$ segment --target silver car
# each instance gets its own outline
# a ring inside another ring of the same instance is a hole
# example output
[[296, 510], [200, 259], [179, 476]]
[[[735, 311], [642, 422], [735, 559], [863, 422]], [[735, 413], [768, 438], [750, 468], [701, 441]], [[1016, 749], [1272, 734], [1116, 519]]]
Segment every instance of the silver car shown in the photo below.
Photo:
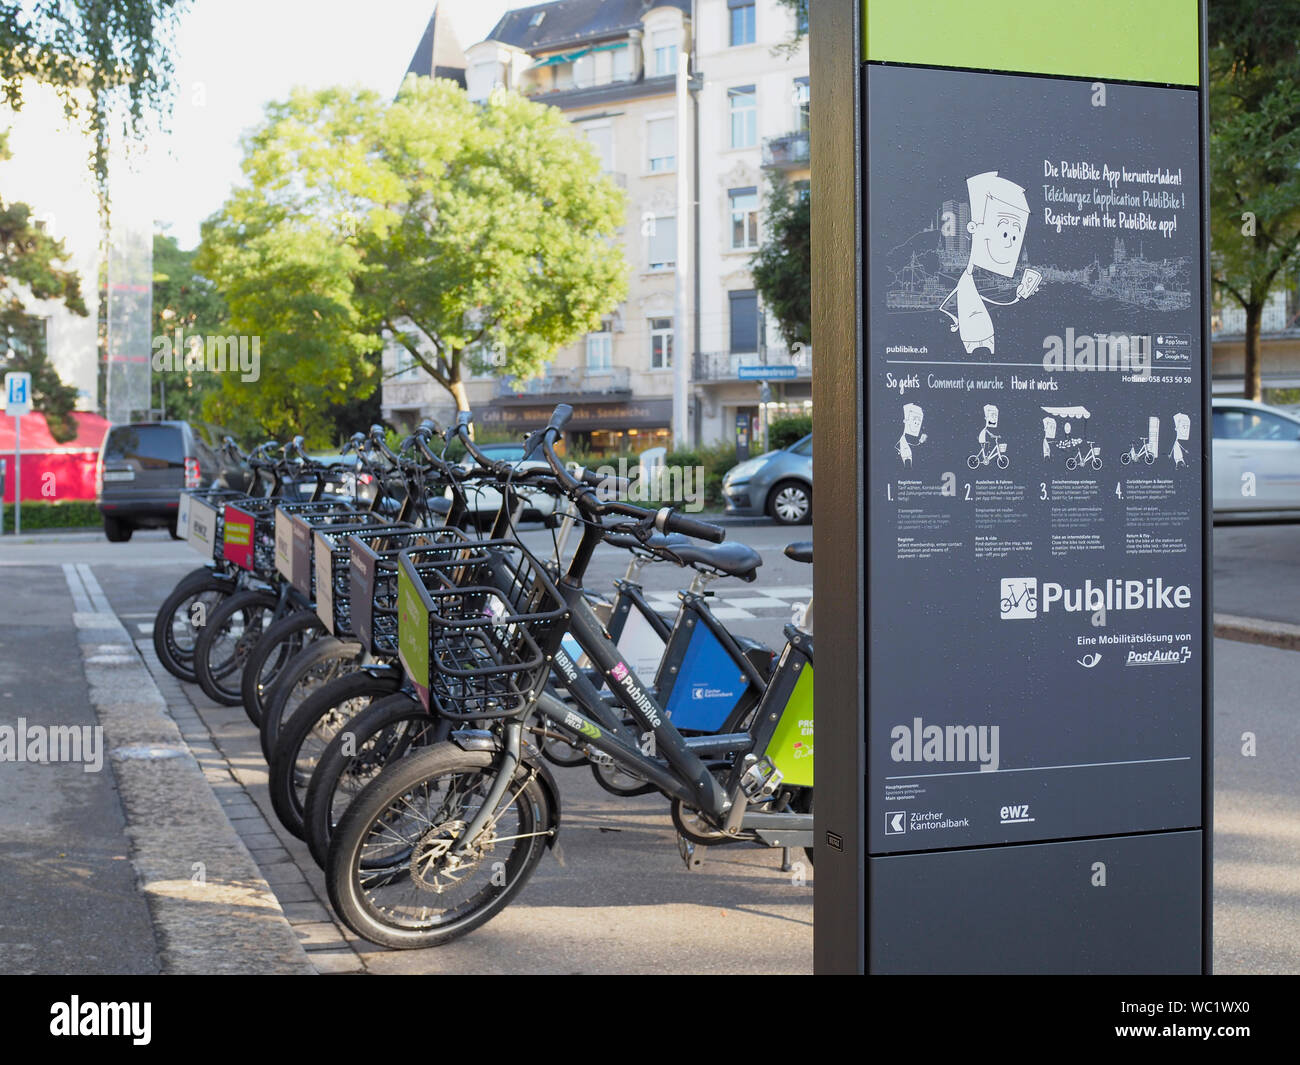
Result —
[[812, 435], [810, 434], [787, 448], [769, 452], [742, 462], [727, 472], [723, 479], [722, 488], [728, 515], [769, 515], [780, 524], [791, 525], [809, 523], [812, 518]]

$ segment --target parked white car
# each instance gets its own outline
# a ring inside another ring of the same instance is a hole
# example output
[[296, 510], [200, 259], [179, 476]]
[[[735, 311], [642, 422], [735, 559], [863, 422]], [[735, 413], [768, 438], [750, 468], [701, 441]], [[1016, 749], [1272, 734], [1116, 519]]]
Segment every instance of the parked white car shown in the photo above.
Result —
[[1300, 417], [1261, 403], [1238, 398], [1216, 397], [1213, 401], [1213, 506], [1216, 514], [1300, 510]]
[[[467, 503], [469, 511], [482, 523], [489, 523], [500, 509], [503, 495], [494, 488], [471, 483], [466, 485]], [[555, 510], [555, 497], [535, 488], [520, 486], [518, 493], [525, 503], [522, 520], [543, 521], [548, 520]], [[550, 467], [544, 460], [523, 461], [523, 445], [508, 443], [481, 444], [480, 450], [493, 460], [512, 463], [520, 470]], [[467, 455], [462, 463], [468, 468], [475, 465], [474, 460]], [[451, 499], [451, 488], [446, 490], [446, 497]]]

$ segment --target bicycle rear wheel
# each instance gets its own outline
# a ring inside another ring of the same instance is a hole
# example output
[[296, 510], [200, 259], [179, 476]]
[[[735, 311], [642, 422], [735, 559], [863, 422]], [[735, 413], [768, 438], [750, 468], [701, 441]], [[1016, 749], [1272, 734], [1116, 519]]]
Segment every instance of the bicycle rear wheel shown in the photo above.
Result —
[[449, 853], [484, 802], [498, 771], [500, 754], [490, 751], [466, 751], [449, 742], [437, 744], [389, 766], [362, 791], [341, 819], [331, 840], [326, 869], [328, 891], [335, 911], [356, 934], [383, 946], [408, 949], [441, 945], [473, 930], [493, 917], [523, 888], [556, 828], [549, 800], [534, 768], [521, 764], [488, 826], [462, 858]]

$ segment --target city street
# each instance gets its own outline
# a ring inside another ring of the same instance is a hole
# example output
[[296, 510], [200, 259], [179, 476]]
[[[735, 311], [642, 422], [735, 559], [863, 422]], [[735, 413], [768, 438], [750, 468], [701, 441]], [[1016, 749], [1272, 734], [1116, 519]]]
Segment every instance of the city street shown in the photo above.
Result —
[[[711, 849], [701, 870], [688, 873], [679, 857], [668, 812], [661, 798], [618, 799], [597, 788], [587, 769], [557, 770], [563, 801], [562, 864], [548, 854], [516, 904], [474, 934], [437, 951], [383, 951], [344, 932], [329, 911], [322, 879], [304, 845], [283, 832], [270, 808], [256, 734], [240, 708], [215, 707], [193, 686], [181, 685], [157, 666], [150, 637], [156, 604], [198, 560], [190, 549], [161, 533], [141, 532], [128, 544], [111, 544], [92, 532], [0, 539], [0, 594], [6, 604], [0, 631], [6, 716], [74, 725], [93, 720], [86, 679], [61, 649], [71, 646], [75, 588], [66, 571], [78, 563], [86, 590], [126, 628], [195, 757], [220, 805], [260, 870], [261, 878], [238, 877], [244, 890], [264, 893], [271, 912], [249, 906], [249, 920], [286, 922], [305, 955], [277, 943], [266, 964], [328, 972], [744, 972], [761, 956], [765, 973], [811, 971], [813, 877], [802, 864], [783, 874], [780, 853], [739, 846]], [[167, 971], [176, 937], [186, 934], [186, 902], [179, 893], [168, 939], [157, 949], [146, 932], [157, 898], [143, 905], [126, 859], [139, 832], [128, 786], [125, 816], [111, 773], [83, 774], [79, 767], [18, 765], [0, 764], [0, 806], [5, 812], [3, 857], [24, 900], [0, 903], [0, 960], [7, 971]], [[1300, 759], [1300, 722], [1293, 693], [1300, 687], [1300, 655], [1273, 647], [1215, 640], [1215, 970], [1222, 972], [1300, 973], [1300, 793], [1293, 768]], [[1298, 524], [1216, 528], [1216, 608], [1243, 616], [1300, 623], [1295, 597]], [[728, 538], [751, 545], [764, 560], [754, 585], [727, 578], [714, 583], [716, 610], [731, 629], [779, 647], [782, 627], [811, 591], [811, 569], [783, 557], [785, 543], [811, 537], [810, 527], [787, 529], [759, 522], [728, 525]], [[656, 564], [642, 575], [651, 600], [667, 608], [681, 583], [677, 570]], [[626, 566], [626, 555], [601, 547], [588, 584], [602, 590]], [[534, 528], [523, 535], [535, 550], [544, 550], [552, 534]], [[100, 944], [74, 965], [67, 942]], [[186, 867], [205, 855], [185, 852]]]

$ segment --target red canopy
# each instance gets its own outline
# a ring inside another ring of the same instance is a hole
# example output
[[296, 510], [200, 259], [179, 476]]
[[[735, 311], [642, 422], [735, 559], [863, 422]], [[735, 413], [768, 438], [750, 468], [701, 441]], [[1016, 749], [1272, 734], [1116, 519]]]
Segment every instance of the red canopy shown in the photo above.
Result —
[[[52, 438], [44, 414], [34, 412], [22, 417], [22, 482], [24, 500], [62, 501], [95, 499], [98, 487], [97, 476], [98, 451], [111, 423], [93, 412], [72, 412], [77, 425], [77, 435], [62, 445]], [[0, 457], [7, 465], [4, 502], [13, 502], [15, 487], [15, 420], [0, 413]]]

